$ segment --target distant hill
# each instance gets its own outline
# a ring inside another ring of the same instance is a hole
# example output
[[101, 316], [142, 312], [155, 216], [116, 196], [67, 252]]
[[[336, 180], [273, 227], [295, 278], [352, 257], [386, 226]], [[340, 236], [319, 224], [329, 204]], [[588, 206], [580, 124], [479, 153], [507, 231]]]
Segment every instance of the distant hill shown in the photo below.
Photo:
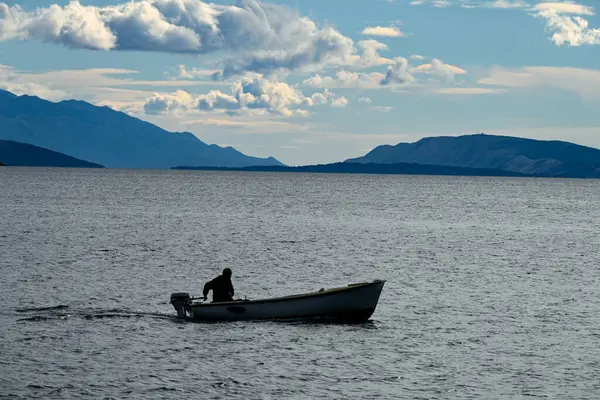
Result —
[[337, 163], [292, 167], [284, 166], [255, 166], [239, 168], [223, 168], [203, 166], [191, 167], [182, 166], [174, 167], [175, 170], [208, 170], [231, 171], [251, 171], [274, 172], [296, 172], [319, 173], [344, 173], [367, 174], [394, 174], [417, 175], [445, 175], [468, 176], [510, 176], [515, 177], [527, 175], [507, 171], [488, 169], [454, 167], [401, 163], [388, 164], [356, 163], [345, 163], [339, 162]]
[[56, 152], [32, 145], [8, 140], [0, 140], [0, 165], [13, 166], [27, 166], [50, 167], [61, 167], [102, 168], [102, 165], [88, 162], [60, 153]]
[[18, 96], [0, 89], [0, 139], [11, 140], [34, 145], [113, 168], [168, 168], [179, 165], [201, 165], [239, 167], [253, 165], [282, 165], [279, 161], [271, 157], [267, 158], [250, 157], [232, 148], [206, 144], [189, 132], [177, 133], [168, 132], [152, 124], [106, 107], [98, 107], [82, 101], [69, 100], [56, 103], [30, 96]]
[[345, 163], [413, 163], [444, 166], [494, 169], [530, 175], [556, 177], [600, 178], [600, 150], [562, 141], [545, 141], [512, 137], [481, 134], [452, 137], [435, 137], [425, 138], [413, 143], [401, 143], [394, 146], [387, 145], [379, 146], [364, 156], [346, 160]]

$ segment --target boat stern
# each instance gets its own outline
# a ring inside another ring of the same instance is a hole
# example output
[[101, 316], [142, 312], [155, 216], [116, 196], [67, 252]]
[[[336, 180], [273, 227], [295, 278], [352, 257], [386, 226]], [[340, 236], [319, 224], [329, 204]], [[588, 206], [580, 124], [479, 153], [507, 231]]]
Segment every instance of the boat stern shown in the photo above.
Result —
[[175, 309], [177, 313], [177, 318], [186, 318], [187, 314], [186, 313], [190, 312], [191, 297], [190, 297], [189, 293], [181, 292], [171, 293], [170, 300], [170, 304], [172, 304]]

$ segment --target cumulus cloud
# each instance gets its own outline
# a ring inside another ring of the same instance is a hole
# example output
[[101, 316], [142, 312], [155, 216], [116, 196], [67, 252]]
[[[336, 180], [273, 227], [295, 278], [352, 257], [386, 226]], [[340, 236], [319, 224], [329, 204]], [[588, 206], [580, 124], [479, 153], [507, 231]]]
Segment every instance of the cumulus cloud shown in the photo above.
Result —
[[376, 26], [374, 27], [367, 27], [363, 29], [362, 34], [365, 35], [375, 36], [392, 37], [402, 37], [405, 35], [396, 27], [388, 27]]
[[404, 84], [411, 83], [415, 80], [413, 76], [409, 70], [409, 64], [407, 59], [402, 57], [398, 57], [393, 60], [395, 61], [394, 65], [390, 66], [384, 78], [380, 82], [381, 85]]
[[454, 82], [456, 75], [463, 75], [468, 73], [463, 69], [452, 65], [446, 64], [442, 61], [438, 59], [432, 59], [430, 63], [416, 66], [412, 66], [406, 58], [398, 57], [391, 61], [393, 64], [389, 66], [386, 74], [375, 72], [368, 73], [347, 71], [344, 70], [336, 72], [335, 75], [327, 76], [316, 74], [305, 80], [301, 83], [314, 87], [323, 88], [349, 88], [372, 89], [380, 88], [384, 86], [402, 85], [414, 83], [418, 83], [417, 75], [425, 75], [436, 80], [443, 80], [449, 83]]
[[317, 88], [375, 88], [379, 86], [379, 82], [384, 78], [383, 74], [375, 72], [369, 73], [354, 72], [342, 70], [337, 72], [334, 76], [321, 76], [320, 74], [316, 74], [304, 80], [302, 84]]
[[459, 87], [455, 88], [439, 88], [434, 91], [438, 94], [457, 95], [477, 95], [496, 94], [500, 94], [506, 92], [506, 89], [497, 89], [474, 87]]
[[69, 47], [97, 50], [130, 50], [196, 54], [223, 51], [237, 54], [224, 62], [223, 70], [219, 77], [227, 77], [248, 72], [267, 73], [277, 70], [319, 69], [325, 66], [347, 65], [356, 62], [357, 52], [353, 40], [329, 26], [320, 27], [310, 19], [280, 5], [262, 3], [256, 0], [238, 0], [235, 5], [226, 6], [195, 0], [134, 0], [119, 5], [99, 7], [85, 6], [75, 0], [64, 6], [54, 5], [28, 13], [18, 6], [10, 6], [0, 2], [0, 40], [21, 39], [33, 39], [62, 44]]
[[533, 9], [537, 17], [545, 20], [547, 27], [554, 32], [551, 39], [556, 45], [560, 46], [566, 43], [575, 47], [587, 44], [589, 45], [600, 44], [600, 29], [589, 28], [589, 21], [580, 16], [583, 15], [592, 16], [594, 12], [592, 7], [581, 5], [571, 2], [565, 2], [561, 3], [555, 2], [538, 3]]
[[445, 64], [443, 61], [433, 58], [429, 64], [423, 64], [416, 67], [413, 70], [414, 73], [424, 73], [432, 75], [435, 75], [439, 77], [443, 77], [446, 81], [451, 82], [453, 81], [456, 75], [463, 75], [467, 73], [465, 70], [453, 65]]
[[473, 7], [471, 8], [480, 7], [486, 8], [503, 9], [515, 9], [526, 8], [530, 5], [523, 0], [494, 0], [494, 1], [482, 3], [483, 4], [478, 5], [464, 6], [467, 7]]
[[304, 107], [311, 107], [319, 105], [327, 105], [335, 107], [344, 107], [348, 103], [347, 99], [327, 90], [313, 94], [309, 96], [305, 95], [298, 89], [283, 82], [275, 81], [257, 75], [252, 77], [245, 77], [233, 83], [230, 95], [217, 90], [213, 90], [206, 94], [196, 95], [180, 90], [170, 94], [161, 94], [157, 93], [147, 100], [144, 109], [147, 114], [160, 114], [196, 111], [224, 111], [232, 114], [243, 113], [262, 113], [267, 112], [273, 114], [287, 116], [308, 114]]
[[171, 70], [164, 73], [165, 76], [174, 79], [197, 79], [202, 78], [207, 79], [213, 76], [217, 71], [208, 69], [196, 68], [189, 68], [181, 63], [175, 67]]
[[552, 11], [563, 14], [591, 15], [594, 15], [593, 8], [589, 6], [581, 5], [571, 2], [546, 2], [542, 3], [538, 3], [532, 8], [537, 11]]
[[248, 54], [242, 57], [226, 61], [222, 74], [215, 76], [219, 78], [227, 78], [249, 72], [265, 74], [281, 69], [293, 71], [298, 70], [320, 69], [326, 66], [339, 66], [354, 63], [356, 59], [353, 41], [329, 26], [315, 33], [315, 34], [307, 44], [291, 50], [259, 51]]
[[384, 65], [389, 65], [395, 62], [389, 58], [381, 57], [379, 53], [380, 50], [387, 50], [388, 46], [376, 40], [363, 40], [358, 42], [358, 47], [360, 48], [362, 53], [360, 57], [355, 57], [355, 64], [360, 67], [367, 68], [375, 66]]

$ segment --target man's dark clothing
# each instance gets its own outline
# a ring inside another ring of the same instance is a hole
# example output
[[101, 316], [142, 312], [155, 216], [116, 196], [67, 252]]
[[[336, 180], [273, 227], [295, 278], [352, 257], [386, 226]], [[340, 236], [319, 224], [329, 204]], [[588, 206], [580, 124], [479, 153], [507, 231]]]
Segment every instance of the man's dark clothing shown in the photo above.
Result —
[[221, 275], [216, 278], [205, 284], [203, 291], [203, 295], [206, 297], [212, 288], [213, 294], [213, 302], [224, 302], [233, 300], [234, 290], [231, 281], [230, 277], [224, 276], [226, 275]]

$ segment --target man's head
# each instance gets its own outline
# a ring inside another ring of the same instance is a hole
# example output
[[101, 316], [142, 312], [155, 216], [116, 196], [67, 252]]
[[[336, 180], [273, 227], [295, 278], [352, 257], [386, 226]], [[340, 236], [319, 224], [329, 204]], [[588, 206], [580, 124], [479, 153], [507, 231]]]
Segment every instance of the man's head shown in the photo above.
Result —
[[232, 272], [230, 268], [225, 268], [223, 271], [223, 276], [228, 277], [226, 278], [231, 278], [232, 274]]

